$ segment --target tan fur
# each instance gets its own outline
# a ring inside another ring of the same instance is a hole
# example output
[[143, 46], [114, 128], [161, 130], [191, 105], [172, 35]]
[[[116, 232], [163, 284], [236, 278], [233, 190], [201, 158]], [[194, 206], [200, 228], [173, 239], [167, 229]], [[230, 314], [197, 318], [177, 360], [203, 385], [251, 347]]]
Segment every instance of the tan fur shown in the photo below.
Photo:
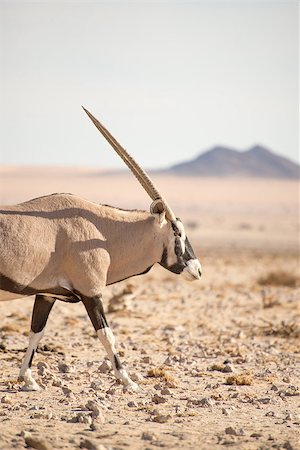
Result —
[[164, 222], [162, 226], [153, 214], [141, 211], [125, 211], [102, 205], [98, 205], [69, 194], [56, 194], [35, 199], [15, 206], [5, 206], [0, 208], [0, 273], [12, 279], [19, 284], [43, 291], [57, 286], [68, 287], [77, 291], [86, 296], [99, 295], [104, 286], [142, 272], [161, 259], [164, 243], [167, 242], [170, 226], [169, 222]]

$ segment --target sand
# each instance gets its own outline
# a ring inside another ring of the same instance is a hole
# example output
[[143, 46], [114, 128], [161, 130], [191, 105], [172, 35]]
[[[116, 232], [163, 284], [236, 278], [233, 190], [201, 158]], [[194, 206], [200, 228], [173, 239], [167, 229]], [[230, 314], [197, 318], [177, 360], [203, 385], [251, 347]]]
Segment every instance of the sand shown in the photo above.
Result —
[[[104, 301], [108, 319], [115, 334], [122, 361], [130, 373], [143, 389], [140, 393], [124, 392], [122, 386], [115, 382], [104, 352], [81, 304], [69, 305], [57, 301], [48, 321], [45, 335], [33, 363], [33, 374], [42, 388], [42, 392], [23, 392], [16, 381], [27, 344], [33, 298], [0, 303], [0, 449], [24, 448], [29, 445], [35, 448], [64, 449], [84, 448], [97, 449], [219, 449], [227, 447], [239, 450], [264, 449], [300, 449], [300, 373], [299, 352], [300, 332], [298, 235], [299, 231], [298, 184], [294, 181], [236, 179], [203, 179], [164, 177], [156, 175], [155, 180], [162, 192], [186, 225], [186, 230], [203, 266], [203, 276], [200, 282], [189, 283], [159, 267], [153, 269], [146, 275], [122, 282], [106, 289]], [[0, 169], [1, 180], [0, 195], [2, 204], [14, 203], [51, 192], [72, 192], [93, 201], [131, 208], [149, 208], [149, 201], [134, 179], [125, 173], [109, 175], [93, 169], [25, 169], [11, 168]]]

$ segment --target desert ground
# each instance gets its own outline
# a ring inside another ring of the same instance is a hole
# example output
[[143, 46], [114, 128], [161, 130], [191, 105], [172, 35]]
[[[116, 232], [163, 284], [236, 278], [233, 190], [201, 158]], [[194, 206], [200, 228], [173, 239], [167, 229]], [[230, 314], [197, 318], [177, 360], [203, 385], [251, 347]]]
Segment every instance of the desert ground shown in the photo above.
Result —
[[[104, 302], [108, 320], [114, 332], [123, 364], [142, 389], [139, 393], [126, 392], [114, 379], [104, 350], [98, 341], [82, 305], [56, 302], [47, 324], [46, 332], [33, 362], [33, 373], [41, 388], [41, 392], [24, 392], [16, 378], [27, 346], [33, 298], [0, 303], [0, 448], [4, 450], [32, 447], [38, 449], [67, 449], [132, 450], [161, 448], [172, 449], [216, 449], [231, 448], [238, 450], [300, 449], [300, 343], [299, 186], [296, 181], [255, 179], [228, 179], [167, 177], [158, 174], [152, 177], [176, 213], [185, 223], [186, 231], [203, 267], [202, 280], [189, 283], [159, 267], [155, 267], [146, 275], [136, 277], [106, 288]], [[53, 192], [71, 192], [92, 201], [128, 208], [148, 209], [151, 202], [131, 174], [125, 172], [110, 174], [93, 169], [33, 168], [1, 167], [0, 172], [0, 204], [13, 204]]]

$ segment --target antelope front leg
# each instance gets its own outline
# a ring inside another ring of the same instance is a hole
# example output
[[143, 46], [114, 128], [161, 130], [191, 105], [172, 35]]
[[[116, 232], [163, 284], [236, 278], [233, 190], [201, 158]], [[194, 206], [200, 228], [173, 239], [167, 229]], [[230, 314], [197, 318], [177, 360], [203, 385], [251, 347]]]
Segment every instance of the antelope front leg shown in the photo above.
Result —
[[25, 382], [24, 387], [23, 385], [22, 390], [31, 391], [36, 391], [40, 390], [40, 388], [32, 376], [31, 369], [32, 362], [35, 352], [40, 341], [43, 336], [46, 323], [51, 310], [56, 299], [42, 295], [37, 295], [35, 301], [32, 315], [31, 328], [29, 339], [29, 344], [24, 358], [22, 364], [19, 375], [19, 380]]
[[134, 382], [130, 379], [125, 369], [123, 368], [118, 355], [115, 348], [115, 338], [108, 324], [105, 316], [102, 302], [100, 296], [89, 298], [85, 297], [84, 296], [82, 300], [93, 325], [97, 334], [107, 353], [112, 365], [114, 371], [115, 377], [121, 381], [126, 388], [136, 391], [140, 390], [139, 386]]

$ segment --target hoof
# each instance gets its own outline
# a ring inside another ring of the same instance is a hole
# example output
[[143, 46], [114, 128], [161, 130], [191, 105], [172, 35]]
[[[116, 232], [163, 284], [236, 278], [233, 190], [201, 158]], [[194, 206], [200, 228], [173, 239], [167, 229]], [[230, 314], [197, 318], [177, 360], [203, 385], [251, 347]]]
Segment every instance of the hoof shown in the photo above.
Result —
[[33, 391], [37, 391], [35, 392], [41, 391], [41, 389], [39, 385], [34, 381], [29, 384], [25, 384], [25, 385], [21, 387], [21, 391], [26, 391], [28, 392]]
[[130, 382], [124, 386], [125, 391], [130, 392], [142, 392], [143, 390], [138, 384], [132, 381]]

